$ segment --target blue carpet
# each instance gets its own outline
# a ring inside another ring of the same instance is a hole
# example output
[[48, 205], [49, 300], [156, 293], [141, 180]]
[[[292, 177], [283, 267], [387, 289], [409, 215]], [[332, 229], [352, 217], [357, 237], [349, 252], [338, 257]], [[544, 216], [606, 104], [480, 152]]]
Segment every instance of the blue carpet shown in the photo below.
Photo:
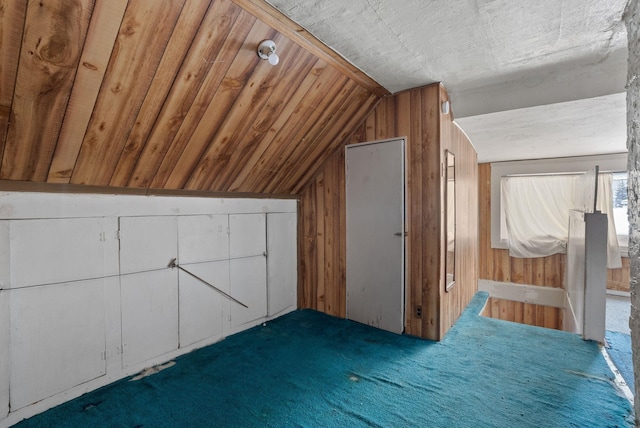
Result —
[[618, 394], [612, 382], [613, 377], [596, 343], [583, 341], [576, 335], [481, 317], [477, 314], [487, 298], [486, 293], [478, 293], [461, 318], [442, 342], [437, 343], [393, 334], [309, 310], [298, 311], [177, 359], [174, 366], [138, 381], [121, 381], [90, 393], [22, 422], [20, 427], [325, 427], [610, 427], [632, 426], [631, 404]]
[[608, 346], [606, 350], [614, 364], [629, 387], [631, 392], [635, 394], [633, 368], [631, 346], [631, 336], [622, 333], [610, 331], [606, 331], [605, 338]]

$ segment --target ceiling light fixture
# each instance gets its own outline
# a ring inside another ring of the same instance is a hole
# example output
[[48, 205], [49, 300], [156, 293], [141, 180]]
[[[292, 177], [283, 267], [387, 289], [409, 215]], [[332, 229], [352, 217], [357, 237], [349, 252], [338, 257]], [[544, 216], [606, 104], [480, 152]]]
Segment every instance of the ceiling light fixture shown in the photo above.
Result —
[[276, 66], [279, 62], [279, 56], [275, 53], [276, 49], [275, 43], [271, 40], [263, 40], [259, 45], [257, 51], [258, 55], [261, 59], [268, 60], [270, 64]]

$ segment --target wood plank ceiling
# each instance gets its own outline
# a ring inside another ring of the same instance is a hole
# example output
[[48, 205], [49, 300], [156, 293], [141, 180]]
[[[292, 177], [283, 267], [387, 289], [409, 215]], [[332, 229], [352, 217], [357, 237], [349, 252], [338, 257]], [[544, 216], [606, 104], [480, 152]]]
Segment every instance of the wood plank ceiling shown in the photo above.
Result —
[[[296, 194], [313, 178], [322, 164], [366, 117], [386, 91], [261, 0], [0, 0], [0, 180], [7, 180], [131, 188], [279, 194]], [[256, 48], [262, 39], [274, 39], [281, 62], [275, 67], [257, 57]]]

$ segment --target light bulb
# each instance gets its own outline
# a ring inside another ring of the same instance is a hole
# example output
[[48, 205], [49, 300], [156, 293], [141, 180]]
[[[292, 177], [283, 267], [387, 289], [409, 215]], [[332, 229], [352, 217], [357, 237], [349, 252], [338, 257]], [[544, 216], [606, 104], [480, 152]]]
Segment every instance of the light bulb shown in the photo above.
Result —
[[279, 62], [279, 57], [277, 54], [273, 53], [271, 53], [270, 55], [269, 53], [268, 59], [269, 63], [274, 66], [278, 64]]

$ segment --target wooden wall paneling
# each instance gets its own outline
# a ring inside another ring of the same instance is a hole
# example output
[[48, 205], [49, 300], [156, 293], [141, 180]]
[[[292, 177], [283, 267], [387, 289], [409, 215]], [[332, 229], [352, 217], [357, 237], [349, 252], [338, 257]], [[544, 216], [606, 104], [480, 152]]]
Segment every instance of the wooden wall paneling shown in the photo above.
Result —
[[[545, 286], [544, 264], [545, 266], [544, 258], [532, 258], [533, 278], [532, 285]], [[544, 327], [544, 306], [539, 305], [535, 305], [535, 321], [534, 325]]]
[[375, 116], [370, 114], [371, 115], [367, 115], [367, 117], [365, 120], [365, 134], [364, 141], [374, 141], [375, 139]]
[[338, 206], [336, 211], [334, 211], [334, 215], [339, 216], [339, 226], [335, 230], [334, 239], [337, 243], [334, 254], [334, 258], [337, 262], [337, 269], [338, 293], [339, 301], [338, 316], [342, 317], [346, 317], [346, 170], [345, 168], [346, 162], [345, 158], [346, 154], [342, 149], [338, 151], [338, 156], [336, 168], [336, 180], [341, 182], [337, 188], [338, 198], [337, 197]]
[[11, 112], [11, 107], [0, 106], [0, 162], [3, 155], [4, 150], [4, 146], [7, 134], [8, 127], [10, 114]]
[[[490, 223], [490, 164], [479, 165], [480, 185], [479, 193], [480, 201], [479, 219], [481, 232], [479, 236], [480, 240], [480, 278], [498, 281], [504, 281], [542, 286], [563, 287], [565, 260], [565, 256], [561, 254], [541, 258], [525, 259], [513, 258], [509, 256], [508, 250], [491, 248]], [[532, 304], [508, 301], [500, 299], [491, 298], [491, 317], [549, 328], [562, 329], [562, 309]]]
[[312, 128], [317, 121], [323, 109], [327, 108], [332, 98], [336, 96], [346, 82], [346, 79], [341, 77], [337, 71], [320, 63], [312, 74], [317, 74], [311, 87], [307, 89], [305, 84], [293, 100], [295, 104], [291, 106], [291, 114], [287, 120], [286, 126], [279, 128], [274, 127], [277, 132], [267, 150], [259, 156], [256, 163], [255, 159], [243, 168], [251, 170], [242, 187], [255, 188], [267, 193], [270, 189], [275, 188], [275, 184], [281, 181], [287, 169], [295, 167], [290, 164], [289, 155], [298, 150], [304, 150], [305, 136]]
[[[81, 1], [59, 0], [45, 3], [33, 2], [28, 4], [18, 67], [19, 73], [16, 80], [10, 121], [8, 127], [0, 172], [0, 178], [14, 180], [45, 181], [46, 179], [64, 115], [89, 23], [93, 4]], [[20, 12], [16, 9], [11, 9], [15, 19]], [[12, 75], [11, 69], [7, 69], [8, 77]]]
[[[180, 91], [175, 93], [176, 108], [180, 114], [186, 114], [180, 122], [168, 104], [167, 113], [162, 115], [152, 132], [150, 139], [142, 153], [139, 164], [155, 165], [155, 169], [148, 168], [146, 172], [136, 169], [133, 174], [131, 184], [144, 185], [150, 181], [150, 187], [155, 188], [182, 189], [188, 179], [188, 175], [206, 148], [203, 142], [210, 141], [248, 80], [252, 71], [260, 60], [257, 55], [238, 55], [246, 40], [256, 41], [273, 35], [273, 31], [249, 14], [242, 11], [213, 61], [212, 67], [204, 80], [191, 104], [187, 103]], [[198, 61], [198, 57], [194, 56], [192, 61]]]
[[335, 241], [336, 236], [339, 231], [339, 215], [337, 211], [339, 208], [336, 203], [335, 196], [339, 191], [340, 180], [336, 176], [336, 165], [339, 157], [337, 152], [326, 165], [324, 172], [324, 212], [322, 213], [324, 221], [324, 242], [325, 256], [324, 260], [325, 308], [325, 312], [330, 315], [339, 316], [339, 293], [341, 289], [337, 278], [336, 271], [338, 267], [336, 261], [335, 250], [339, 249], [339, 243]]
[[282, 143], [286, 145], [293, 143], [293, 147], [286, 148], [281, 154], [280, 158], [272, 166], [272, 174], [268, 174], [268, 180], [263, 181], [259, 190], [268, 193], [274, 191], [278, 183], [282, 183], [290, 175], [292, 170], [299, 168], [298, 162], [307, 150], [309, 143], [326, 122], [327, 118], [336, 107], [340, 105], [342, 99], [349, 89], [348, 80], [343, 77], [333, 81], [325, 78], [315, 92], [318, 96], [323, 89], [325, 95], [305, 102], [298, 116], [302, 121], [303, 127], [297, 127], [295, 134], [289, 136], [289, 140]]
[[22, 41], [27, 1], [0, 0], [0, 160], [2, 159], [14, 92], [16, 82], [18, 63], [21, 51], [20, 46]]
[[[422, 111], [422, 91], [412, 91], [408, 94], [411, 113], [411, 125], [408, 136], [407, 153], [407, 196], [410, 201], [407, 214], [408, 250], [410, 267], [408, 271], [411, 304], [406, 306], [410, 313], [412, 323], [407, 325], [407, 334], [423, 337], [422, 318], [426, 317], [422, 289], [424, 285], [424, 267], [422, 262], [426, 244], [426, 239], [422, 228], [423, 194], [422, 190], [424, 161], [425, 151], [422, 142], [423, 137], [422, 132], [424, 126], [422, 122], [426, 120]], [[418, 317], [416, 312], [419, 307], [422, 315]]]
[[11, 106], [17, 73], [17, 66], [21, 51], [20, 47], [22, 40], [27, 8], [27, 1], [1, 0], [0, 3], [0, 106], [7, 107]]
[[298, 286], [298, 306], [301, 308], [317, 309], [317, 276], [318, 274], [317, 255], [319, 249], [317, 231], [317, 200], [316, 195], [317, 187], [315, 181], [308, 188], [301, 198], [302, 203], [299, 207], [298, 216], [302, 229], [302, 239], [299, 239], [299, 254], [298, 258], [302, 261], [300, 268], [301, 277]]
[[423, 271], [422, 288], [423, 315], [422, 320], [422, 337], [440, 340], [441, 315], [440, 306], [441, 281], [440, 274], [440, 242], [441, 234], [440, 191], [441, 187], [440, 164], [440, 153], [442, 148], [440, 144], [440, 124], [439, 115], [440, 109], [439, 98], [439, 85], [431, 85], [422, 89], [421, 112], [423, 117], [422, 128], [422, 137], [419, 143], [423, 145], [423, 164], [421, 194], [422, 192], [422, 207], [423, 211], [421, 223], [425, 245], [423, 249], [422, 267]]
[[47, 181], [53, 183], [69, 183], [93, 110], [107, 67], [118, 32], [127, 7], [128, 0], [115, 0], [111, 1], [99, 1], [95, 3], [86, 39], [83, 48], [79, 66], [76, 73], [75, 79], [57, 144], [48, 174]]
[[302, 121], [291, 121], [305, 98], [311, 96], [310, 91], [315, 85], [326, 66], [324, 62], [317, 60], [294, 93], [290, 96], [273, 124], [264, 130], [264, 135], [259, 141], [248, 159], [240, 168], [229, 188], [230, 191], [240, 191], [244, 188], [252, 188], [256, 185], [256, 181], [261, 180], [265, 173], [265, 165], [273, 165], [276, 158], [275, 153], [281, 151], [287, 140], [281, 136], [291, 131], [293, 123], [302, 125]]
[[623, 257], [621, 261], [622, 261], [622, 267], [615, 269], [607, 269], [607, 289], [624, 292], [630, 292], [630, 266], [628, 257]]
[[325, 298], [326, 278], [325, 271], [326, 267], [325, 260], [326, 243], [325, 232], [325, 207], [324, 200], [325, 196], [324, 185], [324, 171], [316, 178], [316, 209], [317, 223], [316, 238], [318, 247], [316, 265], [317, 263], [317, 271], [316, 280], [317, 284], [316, 305], [316, 309], [322, 312], [326, 312], [325, 305]]
[[[441, 298], [439, 262], [440, 206], [440, 161], [439, 98], [440, 85], [433, 85], [382, 99], [371, 114], [357, 128], [348, 141], [354, 143], [388, 138], [407, 137], [407, 242], [406, 333], [436, 340], [441, 338], [440, 326], [452, 324], [457, 315], [440, 312]], [[313, 183], [302, 189], [300, 219], [304, 226], [305, 244], [314, 248], [300, 247], [300, 257], [303, 261], [301, 280], [302, 300], [317, 292], [317, 309], [345, 316], [341, 309], [336, 312], [335, 305], [342, 306], [341, 299], [346, 293], [342, 268], [335, 269], [336, 264], [344, 263], [345, 248], [344, 233], [344, 153], [341, 147], [323, 166]], [[461, 228], [461, 270], [469, 270], [471, 274], [462, 277], [458, 293], [452, 293], [446, 308], [461, 309], [475, 292], [477, 276], [477, 236], [478, 230], [476, 217], [478, 184], [475, 152], [462, 132], [456, 127], [448, 131], [447, 138], [455, 138], [456, 144], [465, 145], [470, 150], [460, 155], [461, 170], [465, 171], [460, 198], [471, 201], [471, 214]], [[318, 275], [314, 282], [310, 262], [317, 262]], [[415, 313], [416, 306], [422, 306], [422, 317], [418, 318]], [[322, 274], [328, 265], [334, 266], [332, 273]], [[310, 198], [315, 201], [315, 212], [311, 212]], [[315, 225], [315, 235], [311, 229], [314, 219], [319, 223]], [[315, 244], [309, 235], [317, 237]], [[315, 250], [316, 257], [310, 256]], [[340, 221], [335, 220], [340, 214]]]
[[[254, 125], [261, 110], [268, 100], [271, 90], [276, 83], [286, 79], [287, 67], [273, 67], [268, 62], [260, 60], [255, 69], [219, 128], [211, 140], [208, 148], [198, 161], [184, 188], [189, 189], [214, 190], [214, 180], [222, 174], [226, 168], [234, 169], [230, 164], [231, 154], [234, 150], [242, 150], [241, 140], [245, 132]], [[288, 52], [294, 66], [300, 48], [278, 34], [271, 38], [279, 47]], [[260, 40], [255, 43], [256, 48]]]
[[[180, 14], [185, 0], [165, 0], [159, 8], [157, 0], [129, 2], [116, 43], [117, 48], [112, 54], [103, 83], [103, 89], [98, 97], [92, 117], [71, 178], [72, 183], [85, 184], [108, 185], [130, 130], [134, 123]], [[157, 26], [160, 21], [163, 25]]]
[[[456, 241], [455, 263], [456, 285], [448, 292], [444, 292], [444, 281], [440, 283], [441, 303], [440, 307], [441, 313], [440, 338], [444, 337], [448, 330], [455, 322], [476, 293], [477, 289], [478, 269], [478, 213], [479, 209], [478, 200], [478, 180], [477, 155], [466, 134], [452, 121], [452, 115], [441, 114], [440, 118], [441, 128], [441, 162], [445, 162], [443, 150], [447, 149], [456, 155]], [[440, 96], [438, 108], [443, 101], [448, 101], [448, 96], [444, 88], [440, 86]], [[446, 253], [446, 246], [442, 244], [440, 253], [443, 260]], [[445, 231], [443, 221], [441, 242], [446, 242]], [[445, 203], [443, 198], [440, 212], [444, 213]], [[441, 264], [441, 274], [444, 278], [444, 264]], [[443, 177], [442, 186], [446, 185]], [[512, 310], [517, 311], [517, 307]]]
[[479, 179], [478, 177], [479, 188], [478, 192], [479, 198], [479, 237], [480, 241], [479, 254], [479, 278], [488, 278], [489, 267], [494, 262], [489, 259], [492, 254], [491, 249], [485, 246], [490, 240], [490, 226], [482, 220], [490, 216], [491, 206], [490, 196], [486, 193], [486, 189], [490, 188], [490, 169], [484, 166], [488, 164], [479, 165]]
[[[36, 2], [0, 0], [0, 44], [0, 179], [113, 188], [115, 193], [128, 192], [130, 188], [145, 188], [148, 193], [166, 190], [203, 191], [240, 191], [248, 193], [297, 193], [310, 182], [334, 149], [343, 144], [387, 91], [268, 4], [255, 0], [139, 0], [135, 1], [51, 0], [40, 8]], [[46, 83], [46, 73], [37, 76], [38, 65], [27, 55], [40, 32], [45, 40], [59, 30], [65, 52], [46, 66], [53, 77], [49, 88], [41, 89], [39, 81]], [[281, 62], [277, 67], [266, 67], [254, 52], [259, 42], [266, 38], [276, 39]], [[380, 122], [382, 128], [395, 126], [393, 107]], [[24, 124], [41, 123], [37, 129]]]
[[[113, 186], [126, 186], [130, 181], [132, 170], [139, 165], [140, 154], [148, 139], [150, 131], [157, 121], [160, 112], [168, 100], [168, 96], [173, 87], [180, 84], [185, 77], [184, 73], [192, 73], [194, 85], [198, 85], [211, 67], [211, 63], [202, 59], [211, 57], [215, 45], [236, 17], [239, 10], [229, 10], [229, 6], [235, 6], [228, 0], [219, 0], [214, 3], [214, 7], [210, 5], [211, 0], [194, 2], [190, 1], [185, 3], [153, 78], [153, 79], [124, 145], [109, 184]], [[193, 60], [193, 53], [198, 54], [197, 68], [186, 62], [185, 58]], [[204, 42], [209, 42], [209, 46], [203, 47]], [[195, 38], [197, 46], [192, 46]]]
[[229, 159], [224, 170], [217, 174], [213, 170], [214, 179], [208, 188], [230, 190], [232, 182], [238, 176], [240, 171], [246, 166], [260, 144], [270, 130], [274, 129], [275, 121], [282, 117], [280, 121], [281, 126], [285, 125], [284, 109], [288, 106], [288, 101], [293, 99], [315, 64], [315, 58], [307, 54], [300, 48], [294, 45], [288, 49], [286, 44], [282, 44], [284, 52], [277, 68], [281, 71], [270, 81], [265, 81], [263, 86], [257, 90], [268, 93], [263, 105], [254, 104], [257, 114], [253, 120], [246, 124], [242, 135], [238, 137], [236, 143], [227, 148], [227, 155]]
[[[348, 109], [356, 104], [353, 99], [360, 88], [349, 81], [342, 89], [337, 98], [331, 103], [331, 107], [322, 113], [318, 121], [313, 128], [313, 134], [308, 134], [302, 139], [308, 143], [301, 146], [303, 150], [293, 152], [289, 159], [291, 168], [283, 168], [281, 178], [270, 184], [268, 192], [282, 192], [282, 189], [287, 189], [293, 193], [293, 189], [297, 184], [304, 188], [304, 183], [314, 176], [322, 165], [317, 157], [324, 154], [325, 158], [333, 154], [330, 133], [332, 126], [339, 122], [345, 126], [345, 117], [349, 114]], [[344, 146], [345, 139], [336, 143]]]
[[[311, 141], [309, 145], [313, 150], [301, 160], [299, 173], [291, 176], [288, 180], [278, 184], [274, 193], [299, 193], [310, 178], [318, 171], [320, 167], [331, 155], [338, 148], [342, 147], [352, 131], [362, 120], [363, 115], [374, 107], [378, 102], [377, 97], [363, 88], [357, 88], [352, 99], [345, 104], [345, 109], [338, 112], [338, 118], [325, 127], [325, 132], [321, 133], [315, 141]], [[328, 145], [324, 146], [323, 151], [321, 141], [327, 141]]]

